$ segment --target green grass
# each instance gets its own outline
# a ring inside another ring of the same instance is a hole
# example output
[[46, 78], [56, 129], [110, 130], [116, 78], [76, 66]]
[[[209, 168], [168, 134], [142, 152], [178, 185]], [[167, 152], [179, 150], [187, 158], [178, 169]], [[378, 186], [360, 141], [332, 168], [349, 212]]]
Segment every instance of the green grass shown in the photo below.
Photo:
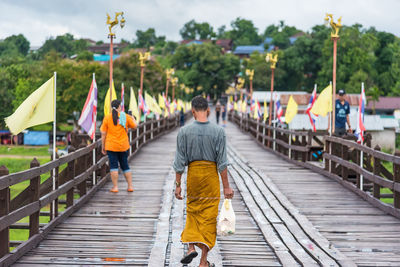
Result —
[[[32, 127], [33, 128], [29, 128], [30, 130], [39, 131], [52, 131], [53, 129], [53, 124], [51, 123], [46, 123], [48, 124], [44, 124]], [[68, 131], [73, 131], [73, 125], [70, 125], [66, 123], [58, 123], [57, 125], [57, 129], [61, 131], [65, 131], [70, 132]]]
[[0, 155], [11, 155], [32, 156], [50, 156], [48, 149], [49, 149], [49, 146], [39, 146], [35, 147], [31, 146], [25, 146], [5, 145], [0, 145]]
[[[380, 200], [385, 203], [389, 204], [393, 204], [393, 198], [381, 198]], [[390, 189], [386, 188], [381, 188], [380, 193], [383, 194], [391, 194], [393, 193]]]

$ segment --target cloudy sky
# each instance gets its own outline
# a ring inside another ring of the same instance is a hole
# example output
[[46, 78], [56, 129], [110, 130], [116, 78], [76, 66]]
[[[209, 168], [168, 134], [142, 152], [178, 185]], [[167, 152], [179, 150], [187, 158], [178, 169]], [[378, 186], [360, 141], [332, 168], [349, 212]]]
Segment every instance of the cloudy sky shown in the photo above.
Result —
[[156, 35], [166, 35], [168, 40], [180, 40], [179, 29], [189, 20], [194, 19], [198, 22], [208, 22], [216, 29], [222, 25], [229, 27], [231, 21], [238, 17], [252, 20], [259, 31], [263, 32], [267, 25], [276, 24], [283, 19], [286, 24], [295, 26], [307, 32], [314, 25], [323, 23], [324, 16], [326, 12], [334, 13], [336, 21], [338, 16], [343, 16], [342, 23], [348, 25], [359, 23], [366, 27], [374, 26], [379, 30], [393, 33], [400, 37], [400, 0], [274, 0], [175, 0], [43, 0], [0, 0], [1, 17], [0, 22], [0, 40], [13, 34], [23, 33], [34, 46], [40, 46], [48, 37], [71, 33], [77, 37], [88, 38], [107, 41], [106, 12], [113, 14], [117, 11], [125, 11], [126, 26], [123, 30], [117, 29], [117, 39], [123, 38], [131, 41], [134, 39], [136, 30], [145, 30], [150, 27], [156, 28]]

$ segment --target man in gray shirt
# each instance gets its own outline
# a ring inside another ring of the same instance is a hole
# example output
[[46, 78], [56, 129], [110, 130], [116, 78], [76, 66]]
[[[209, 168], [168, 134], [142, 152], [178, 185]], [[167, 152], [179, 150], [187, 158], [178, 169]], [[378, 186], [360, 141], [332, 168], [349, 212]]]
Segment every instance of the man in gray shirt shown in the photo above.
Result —
[[220, 200], [220, 185], [218, 173], [220, 173], [224, 192], [224, 197], [228, 199], [232, 198], [234, 193], [229, 185], [227, 173], [226, 139], [224, 129], [209, 122], [208, 118], [210, 111], [207, 101], [201, 96], [197, 96], [192, 99], [192, 111], [195, 121], [191, 124], [180, 129], [177, 139], [177, 146], [174, 164], [174, 168], [176, 172], [176, 185], [175, 194], [176, 198], [182, 200], [181, 189], [181, 177], [186, 165], [188, 166], [187, 183], [187, 214], [185, 227], [181, 236], [181, 242], [189, 244], [188, 254], [182, 258], [181, 263], [186, 264], [190, 263], [198, 254], [195, 249], [195, 245], [199, 247], [202, 251], [200, 267], [213, 266], [207, 260], [208, 251], [214, 247], [216, 239], [216, 229], [218, 212], [218, 208]]

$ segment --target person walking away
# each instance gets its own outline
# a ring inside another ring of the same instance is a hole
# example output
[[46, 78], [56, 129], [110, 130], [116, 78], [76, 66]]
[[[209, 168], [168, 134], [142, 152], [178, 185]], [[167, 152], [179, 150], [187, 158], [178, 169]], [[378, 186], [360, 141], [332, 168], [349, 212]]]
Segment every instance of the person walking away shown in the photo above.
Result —
[[352, 129], [351, 128], [349, 115], [350, 113], [350, 107], [349, 103], [345, 100], [345, 94], [346, 96], [345, 90], [342, 89], [338, 91], [339, 99], [336, 100], [335, 105], [336, 105], [335, 110], [335, 130], [334, 134], [340, 136], [342, 136], [346, 134], [346, 121], [347, 123], [349, 128], [347, 132], [352, 133]]
[[226, 127], [226, 115], [227, 109], [226, 111], [226, 106], [224, 103], [221, 108], [222, 120], [223, 125], [221, 126]]
[[219, 124], [219, 120], [221, 111], [221, 104], [219, 100], [218, 100], [216, 104], [216, 109], [215, 107], [216, 115], [216, 123]]
[[176, 173], [176, 180], [175, 197], [182, 201], [181, 188], [181, 178], [186, 165], [188, 166], [187, 179], [187, 199], [186, 208], [187, 214], [185, 227], [181, 235], [181, 241], [189, 245], [188, 253], [182, 258], [181, 263], [186, 264], [190, 263], [198, 254], [195, 249], [195, 246], [199, 247], [202, 253], [199, 267], [214, 266], [207, 261], [208, 252], [214, 247], [216, 240], [216, 228], [217, 224], [218, 208], [220, 200], [220, 185], [218, 173], [220, 173], [224, 192], [224, 198], [229, 199], [233, 198], [234, 192], [229, 185], [227, 171], [226, 140], [225, 131], [220, 127], [209, 122], [208, 119], [210, 112], [206, 99], [201, 96], [197, 96], [192, 99], [192, 113], [196, 121], [180, 129], [177, 138], [176, 154], [173, 166]]
[[107, 154], [109, 158], [111, 178], [113, 185], [112, 189], [110, 191], [114, 193], [118, 193], [118, 162], [123, 172], [128, 185], [127, 190], [129, 192], [133, 192], [132, 180], [132, 176], [127, 158], [128, 157], [129, 141], [127, 133], [129, 128], [136, 128], [137, 124], [132, 116], [128, 115], [124, 112], [121, 111], [121, 102], [118, 100], [113, 100], [111, 104], [112, 110], [111, 114], [104, 117], [102, 125], [100, 129], [102, 138], [102, 152], [105, 156]]

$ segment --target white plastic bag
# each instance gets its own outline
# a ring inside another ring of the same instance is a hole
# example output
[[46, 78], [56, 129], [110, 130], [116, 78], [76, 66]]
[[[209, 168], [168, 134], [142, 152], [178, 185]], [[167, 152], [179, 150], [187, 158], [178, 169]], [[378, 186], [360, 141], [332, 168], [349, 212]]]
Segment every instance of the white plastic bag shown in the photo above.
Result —
[[231, 199], [225, 199], [220, 211], [219, 217], [217, 225], [217, 234], [222, 236], [231, 235], [235, 233], [235, 227], [236, 219], [234, 211], [231, 203]]

